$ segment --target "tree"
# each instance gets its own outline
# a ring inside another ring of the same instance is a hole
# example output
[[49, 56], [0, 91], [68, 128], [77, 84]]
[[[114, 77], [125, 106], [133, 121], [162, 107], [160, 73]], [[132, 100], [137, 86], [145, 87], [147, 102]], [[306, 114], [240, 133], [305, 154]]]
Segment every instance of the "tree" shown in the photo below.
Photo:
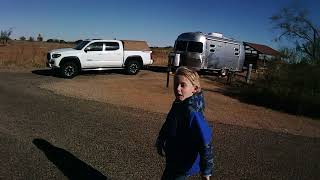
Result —
[[0, 37], [1, 42], [4, 44], [5, 44], [9, 41], [7, 40], [10, 40], [10, 37], [12, 33], [12, 28], [7, 29], [9, 30], [1, 30]]
[[67, 42], [63, 40], [59, 40], [59, 43], [65, 43]]
[[19, 39], [23, 41], [27, 40], [26, 39], [26, 37], [25, 36], [21, 36]]
[[43, 36], [42, 38], [41, 34], [38, 34], [37, 41], [43, 41]]
[[296, 46], [297, 50], [302, 52], [304, 56], [302, 59], [306, 59], [309, 63], [314, 64], [320, 64], [320, 36], [319, 38], [320, 33], [320, 29], [309, 19], [307, 10], [302, 10], [295, 8], [283, 8], [280, 12], [270, 17], [271, 21], [274, 25], [274, 29], [279, 30], [281, 34], [275, 40], [281, 40], [284, 36], [290, 41], [294, 42]]
[[73, 43], [77, 44], [81, 43], [83, 40], [77, 40]]
[[34, 38], [30, 36], [28, 40], [28, 41], [32, 41], [30, 42], [34, 41]]

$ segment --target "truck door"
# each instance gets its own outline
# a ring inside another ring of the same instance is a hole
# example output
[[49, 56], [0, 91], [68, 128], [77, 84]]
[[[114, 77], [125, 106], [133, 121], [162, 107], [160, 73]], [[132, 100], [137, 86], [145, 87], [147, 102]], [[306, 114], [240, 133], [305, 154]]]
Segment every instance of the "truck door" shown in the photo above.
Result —
[[121, 67], [123, 62], [123, 50], [120, 45], [119, 42], [113, 41], [109, 41], [111, 42], [104, 42], [103, 45], [104, 43], [102, 54], [101, 65], [103, 67]]
[[93, 68], [100, 67], [99, 64], [99, 63], [103, 58], [103, 53], [102, 55], [103, 49], [103, 42], [95, 42], [90, 44], [85, 48], [86, 56], [84, 64], [85, 69], [86, 68]]

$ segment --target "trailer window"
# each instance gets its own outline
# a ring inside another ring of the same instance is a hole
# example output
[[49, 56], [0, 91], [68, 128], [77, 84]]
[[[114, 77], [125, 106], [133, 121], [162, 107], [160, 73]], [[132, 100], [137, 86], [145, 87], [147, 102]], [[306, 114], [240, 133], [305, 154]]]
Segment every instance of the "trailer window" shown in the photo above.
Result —
[[190, 41], [188, 44], [188, 46], [187, 51], [189, 52], [193, 52], [202, 53], [203, 49], [203, 44], [200, 42], [194, 42]]
[[186, 51], [187, 45], [187, 41], [176, 41], [176, 45], [175, 49], [178, 51]]

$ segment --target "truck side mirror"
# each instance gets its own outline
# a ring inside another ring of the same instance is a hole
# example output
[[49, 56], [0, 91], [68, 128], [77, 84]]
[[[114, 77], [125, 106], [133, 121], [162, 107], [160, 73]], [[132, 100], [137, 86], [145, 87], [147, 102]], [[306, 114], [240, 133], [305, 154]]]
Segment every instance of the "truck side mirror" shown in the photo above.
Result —
[[87, 47], [83, 50], [87, 53], [88, 50], [89, 52], [91, 48], [90, 47]]

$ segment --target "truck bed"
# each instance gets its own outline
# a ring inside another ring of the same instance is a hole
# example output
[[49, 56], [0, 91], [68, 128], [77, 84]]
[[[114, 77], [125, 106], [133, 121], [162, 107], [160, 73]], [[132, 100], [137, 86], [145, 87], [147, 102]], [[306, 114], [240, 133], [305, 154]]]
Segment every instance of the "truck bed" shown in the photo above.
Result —
[[123, 42], [124, 50], [129, 51], [151, 51], [151, 50], [148, 45], [146, 41], [142, 41], [126, 40], [120, 40]]

